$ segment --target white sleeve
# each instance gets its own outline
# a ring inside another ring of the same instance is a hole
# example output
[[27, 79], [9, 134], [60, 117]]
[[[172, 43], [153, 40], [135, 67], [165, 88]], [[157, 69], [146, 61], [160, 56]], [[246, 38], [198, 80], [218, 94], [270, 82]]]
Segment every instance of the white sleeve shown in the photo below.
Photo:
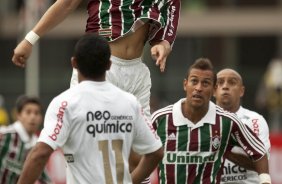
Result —
[[132, 146], [134, 151], [142, 155], [154, 152], [155, 151], [162, 147], [162, 144], [159, 137], [153, 127], [151, 123], [151, 121], [146, 118], [140, 105], [139, 103], [136, 109], [136, 120], [134, 123], [134, 134], [133, 142]]
[[53, 148], [54, 150], [58, 148], [58, 147], [62, 147], [65, 143], [68, 137], [69, 133], [70, 126], [68, 121], [69, 111], [68, 110], [69, 106], [68, 102], [64, 100], [60, 100], [59, 98], [55, 98], [50, 104], [46, 112], [44, 122], [44, 127], [39, 137], [38, 142], [43, 142], [47, 144]]
[[259, 116], [258, 120], [259, 132], [258, 136], [260, 139], [264, 144], [265, 148], [267, 152], [268, 157], [269, 159], [270, 148], [271, 146], [269, 138], [269, 129], [268, 125], [266, 121], [263, 117], [264, 116]]

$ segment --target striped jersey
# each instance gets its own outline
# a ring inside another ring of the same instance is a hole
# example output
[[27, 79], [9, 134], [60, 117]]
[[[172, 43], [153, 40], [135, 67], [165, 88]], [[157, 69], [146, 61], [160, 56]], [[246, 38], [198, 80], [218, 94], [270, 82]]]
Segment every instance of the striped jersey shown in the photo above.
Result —
[[182, 99], [173, 105], [168, 106], [155, 112], [152, 116], [153, 125], [162, 141], [165, 152], [162, 162], [159, 165], [159, 180], [160, 184], [185, 184], [185, 183], [189, 184], [193, 183], [200, 184], [220, 183], [220, 179], [222, 172], [224, 160], [228, 151], [230, 151], [233, 146], [241, 146], [247, 154], [254, 160], [258, 160], [265, 155], [265, 151], [264, 146], [251, 130], [246, 127], [233, 113], [228, 113], [218, 106], [211, 102], [210, 101], [208, 113], [198, 122], [195, 124], [184, 117], [181, 108], [181, 104], [186, 99]]
[[110, 0], [90, 0], [88, 3], [88, 18], [86, 28], [86, 32], [92, 32], [97, 33], [102, 36], [111, 41], [123, 36], [131, 31], [136, 31], [144, 22], [151, 21], [148, 41], [154, 41], [167, 40], [172, 46], [175, 39], [179, 19], [180, 9], [180, 0]]
[[[266, 121], [263, 117], [263, 116], [253, 111], [247, 109], [240, 106], [239, 110], [236, 113], [236, 114], [240, 120], [250, 128], [260, 139], [263, 142], [268, 154], [270, 150], [269, 129]], [[223, 175], [222, 175], [221, 179], [221, 183], [224, 184], [238, 183], [243, 184], [255, 184], [259, 183], [259, 178], [257, 172], [249, 170], [246, 169], [226, 159], [224, 163]], [[247, 154], [239, 147], [233, 147], [232, 152], [243, 154]]]
[[[0, 127], [0, 184], [16, 183], [21, 173], [23, 165], [27, 155], [30, 150], [35, 144], [37, 139], [36, 135], [34, 135], [30, 138], [23, 126], [20, 122], [15, 122], [15, 123], [6, 127]], [[49, 180], [48, 176], [43, 172], [40, 179], [43, 183], [47, 183]]]

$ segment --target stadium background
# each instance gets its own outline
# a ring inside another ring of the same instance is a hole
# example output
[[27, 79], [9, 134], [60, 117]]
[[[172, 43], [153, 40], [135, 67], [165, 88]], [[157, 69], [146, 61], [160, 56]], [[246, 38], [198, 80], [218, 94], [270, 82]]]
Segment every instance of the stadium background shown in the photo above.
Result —
[[[243, 105], [264, 115], [271, 129], [272, 146], [270, 163], [272, 179], [278, 184], [282, 183], [282, 176], [280, 172], [282, 168], [282, 129], [272, 129], [272, 123], [268, 108], [257, 105], [256, 100], [257, 93], [269, 62], [274, 58], [282, 58], [282, 0], [182, 0], [182, 9], [177, 38], [173, 47], [173, 51], [168, 59], [166, 72], [161, 75], [148, 54], [149, 46], [143, 57], [151, 70], [152, 84], [152, 111], [171, 103], [184, 96], [182, 88], [182, 81], [189, 65], [198, 57], [209, 57], [218, 70], [224, 67], [232, 67], [241, 73], [246, 87], [246, 91], [243, 101]], [[17, 43], [25, 34], [25, 30], [29, 30], [39, 16], [53, 1], [49, 0], [29, 0], [27, 6], [22, 7], [23, 0], [0, 0], [0, 93], [5, 99], [5, 108], [11, 113], [16, 99], [22, 93], [39, 95], [43, 103], [45, 109], [52, 98], [70, 86], [69, 82], [71, 75], [70, 57], [72, 53], [74, 44], [78, 37], [84, 32], [86, 16], [86, 1], [69, 17], [59, 26], [41, 39], [30, 62], [32, 65], [25, 70], [15, 67], [11, 61], [12, 52]], [[33, 14], [25, 14], [25, 19], [23, 15], [24, 10]], [[54, 155], [55, 160], [61, 158]]]

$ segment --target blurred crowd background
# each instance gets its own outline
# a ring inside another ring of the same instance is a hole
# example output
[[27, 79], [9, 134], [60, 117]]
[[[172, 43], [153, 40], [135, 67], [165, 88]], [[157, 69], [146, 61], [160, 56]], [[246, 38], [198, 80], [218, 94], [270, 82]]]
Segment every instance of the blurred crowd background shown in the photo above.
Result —
[[[153, 85], [152, 90], [152, 111], [174, 102], [184, 95], [181, 83], [189, 65], [198, 57], [209, 57], [218, 71], [225, 67], [232, 67], [242, 74], [246, 89], [246, 93], [243, 100], [243, 105], [264, 115], [267, 120], [272, 131], [281, 131], [282, 94], [282, 71], [281, 67], [282, 51], [282, 0], [182, 0], [182, 9], [177, 38], [173, 47], [173, 51], [168, 60], [166, 72], [162, 74], [158, 71], [147, 50], [144, 55], [145, 60], [151, 71]], [[13, 116], [13, 108], [16, 97], [23, 93], [36, 95], [40, 96], [45, 108], [52, 98], [68, 87], [71, 74], [70, 58], [72, 54], [73, 45], [79, 36], [83, 34], [85, 27], [87, 1], [83, 1], [79, 8], [59, 26], [44, 37], [34, 49], [34, 56], [30, 60], [30, 65], [25, 70], [14, 66], [11, 61], [12, 53], [16, 44], [34, 24], [45, 11], [54, 1], [50, 0], [0, 0], [0, 9], [0, 104], [8, 113], [8, 117], [1, 116], [1, 121], [12, 122]], [[0, 114], [4, 114], [1, 109]]]
[[[245, 107], [263, 114], [269, 125], [271, 134], [272, 151], [270, 160], [272, 177], [276, 183], [282, 183], [282, 177], [279, 173], [282, 168], [281, 152], [282, 148], [282, 26], [282, 0], [182, 0], [182, 8], [177, 37], [173, 46], [173, 50], [167, 62], [166, 72], [161, 74], [149, 55], [149, 45], [143, 56], [151, 71], [152, 85], [152, 94], [151, 105], [152, 111], [175, 102], [184, 95], [182, 83], [188, 67], [196, 59], [200, 57], [206, 57], [210, 59], [217, 70], [227, 67], [237, 70], [242, 76], [246, 90], [242, 102]], [[83, 1], [79, 8], [59, 26], [41, 39], [39, 43], [35, 45], [33, 54], [26, 69], [19, 68], [13, 65], [11, 61], [13, 50], [18, 42], [31, 28], [47, 8], [52, 4], [55, 0], [0, 0], [0, 124], [6, 124], [13, 123], [15, 118], [13, 109], [17, 98], [20, 94], [39, 95], [45, 110], [52, 98], [68, 88], [72, 70], [70, 60], [75, 42], [84, 32], [85, 26], [87, 1]]]

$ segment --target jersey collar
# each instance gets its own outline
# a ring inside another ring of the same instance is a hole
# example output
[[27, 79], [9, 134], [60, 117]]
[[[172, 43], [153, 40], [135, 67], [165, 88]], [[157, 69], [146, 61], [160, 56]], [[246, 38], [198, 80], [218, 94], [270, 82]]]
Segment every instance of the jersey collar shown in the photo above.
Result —
[[216, 111], [216, 107], [214, 103], [210, 101], [209, 103], [209, 107], [208, 111], [204, 117], [198, 122], [196, 124], [192, 123], [189, 119], [185, 118], [182, 112], [181, 105], [185, 98], [184, 98], [182, 99], [181, 99], [173, 105], [173, 122], [174, 126], [178, 126], [187, 125], [187, 126], [192, 128], [193, 129], [198, 128], [204, 125], [204, 123], [213, 124], [215, 124]]
[[13, 125], [16, 131], [19, 135], [21, 139], [25, 144], [25, 148], [28, 149], [29, 149], [33, 146], [35, 145], [37, 138], [35, 135], [32, 135], [32, 137], [29, 137], [29, 136], [22, 124], [18, 121], [16, 121]]

